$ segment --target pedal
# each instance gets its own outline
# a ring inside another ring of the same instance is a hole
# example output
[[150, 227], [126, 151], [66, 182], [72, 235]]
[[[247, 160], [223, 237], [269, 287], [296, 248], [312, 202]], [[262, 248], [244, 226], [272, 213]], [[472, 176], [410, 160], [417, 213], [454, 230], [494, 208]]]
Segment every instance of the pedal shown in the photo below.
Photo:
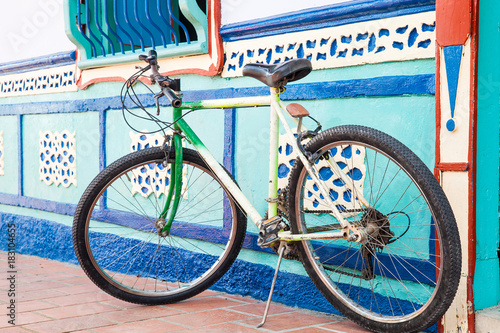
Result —
[[281, 216], [275, 216], [270, 219], [263, 221], [260, 227], [259, 235], [257, 245], [261, 247], [268, 247], [279, 239], [278, 235], [277, 235], [279, 231], [286, 227], [286, 224], [282, 220]]

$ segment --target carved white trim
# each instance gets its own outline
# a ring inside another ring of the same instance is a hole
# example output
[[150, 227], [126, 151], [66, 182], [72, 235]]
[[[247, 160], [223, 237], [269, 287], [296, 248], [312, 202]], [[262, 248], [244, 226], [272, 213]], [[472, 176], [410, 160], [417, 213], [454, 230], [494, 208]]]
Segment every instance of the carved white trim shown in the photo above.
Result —
[[55, 184], [57, 186], [61, 184], [66, 188], [72, 185], [77, 186], [76, 171], [76, 156], [75, 133], [70, 133], [67, 129], [61, 132], [43, 131], [39, 132], [40, 167], [39, 170], [40, 180], [47, 185]]
[[357, 23], [334, 27], [290, 33], [253, 39], [225, 43], [226, 59], [222, 73], [222, 77], [233, 77], [242, 75], [242, 68], [245, 64], [258, 62], [268, 64], [272, 64], [294, 58], [308, 58], [312, 63], [314, 69], [343, 67], [364, 64], [427, 58], [435, 58], [435, 12], [428, 12]]
[[[143, 197], [147, 198], [154, 193], [158, 197], [169, 192], [168, 191], [170, 182], [170, 164], [165, 167], [160, 164], [153, 163], [141, 168], [138, 168], [132, 171], [133, 176], [131, 177], [132, 190], [131, 194], [134, 195], [139, 192]], [[136, 133], [130, 130], [131, 146], [131, 152], [137, 151], [151, 147], [163, 145], [164, 139], [163, 134], [159, 133], [153, 134], [148, 134]], [[187, 183], [187, 170], [186, 166], [183, 166], [183, 179], [181, 192], [184, 199], [188, 200]], [[171, 134], [170, 130], [167, 134]]]
[[[362, 193], [366, 173], [365, 160], [365, 148], [353, 145], [342, 145], [335, 149], [330, 150], [330, 159], [340, 167], [345, 174], [353, 180], [354, 190]], [[327, 161], [324, 159], [318, 162], [314, 167], [319, 173], [334, 203], [338, 207], [340, 211], [355, 209], [360, 207], [360, 202], [352, 201], [351, 190], [339, 177], [335, 175]], [[284, 189], [288, 184], [288, 178], [295, 161], [297, 154], [293, 149], [286, 134], [282, 134], [279, 138], [278, 177], [278, 189]], [[304, 192], [304, 209], [313, 210], [326, 210], [330, 208], [324, 204], [324, 198], [315, 182], [311, 179], [306, 180]], [[342, 216], [346, 217], [359, 214], [355, 212], [344, 212]]]
[[76, 91], [77, 87], [75, 81], [75, 65], [68, 65], [23, 73], [0, 76], [0, 98], [3, 97], [18, 96], [40, 94], [62, 92]]
[[0, 131], [0, 176], [3, 175], [4, 175], [4, 148], [3, 135], [3, 131], [4, 130]]

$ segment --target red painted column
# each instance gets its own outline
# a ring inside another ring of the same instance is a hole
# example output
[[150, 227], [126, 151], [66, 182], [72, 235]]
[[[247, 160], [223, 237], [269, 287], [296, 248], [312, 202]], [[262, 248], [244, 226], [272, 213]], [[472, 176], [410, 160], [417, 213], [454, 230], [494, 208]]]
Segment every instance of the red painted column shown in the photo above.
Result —
[[[475, 217], [475, 183], [476, 175], [475, 168], [476, 160], [475, 149], [476, 143], [477, 77], [478, 14], [479, 0], [436, 0], [436, 6], [436, 165], [435, 174], [447, 192], [443, 179], [453, 173], [467, 177], [462, 196], [458, 197], [452, 193], [446, 193], [456, 205], [466, 205], [466, 214], [456, 216], [460, 231], [463, 253], [463, 260], [467, 260], [462, 270], [463, 279], [456, 297], [456, 301], [448, 311], [454, 314], [446, 315], [440, 328], [440, 332], [449, 331], [454, 328], [475, 333], [474, 302], [472, 287], [474, 276], [476, 256]], [[468, 101], [458, 96], [465, 91], [463, 85], [464, 81], [468, 86]], [[454, 158], [453, 149], [463, 151], [464, 154], [455, 154], [464, 158]], [[456, 318], [454, 323], [452, 318]]]

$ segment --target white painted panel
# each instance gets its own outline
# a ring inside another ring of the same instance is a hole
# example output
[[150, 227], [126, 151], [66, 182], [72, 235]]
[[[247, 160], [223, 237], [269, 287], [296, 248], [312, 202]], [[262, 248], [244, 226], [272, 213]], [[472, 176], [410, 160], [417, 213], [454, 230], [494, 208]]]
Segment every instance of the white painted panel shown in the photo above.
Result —
[[367, 63], [377, 63], [391, 61], [401, 61], [414, 59], [433, 58], [435, 54], [435, 12], [426, 12], [416, 14], [386, 18], [378, 20], [349, 24], [341, 26], [289, 33], [285, 34], [225, 43], [225, 51], [227, 59], [224, 65], [222, 76], [227, 77], [241, 76], [243, 66], [248, 63], [273, 63], [283, 61], [291, 58], [306, 57], [310, 59], [314, 69], [331, 68], [359, 65]]
[[446, 313], [442, 322], [444, 326], [444, 332], [467, 332], [468, 323], [467, 318], [468, 311], [467, 306], [467, 286], [468, 264], [468, 204], [469, 202], [468, 191], [464, 190], [468, 188], [468, 172], [442, 172], [441, 177], [442, 185], [445, 192], [452, 207], [458, 226], [460, 235], [462, 252], [462, 273], [457, 293], [453, 302]]
[[457, 223], [461, 240], [462, 256], [462, 272], [467, 273], [468, 255], [468, 233], [469, 195], [468, 191], [463, 190], [468, 188], [469, 181], [467, 172], [442, 172], [441, 177], [441, 184], [453, 210]]
[[302, 0], [277, 1], [261, 0], [254, 0], [250, 1], [246, 0], [221, 0], [221, 17], [222, 25], [241, 22], [295, 11], [333, 4], [351, 2], [350, 0], [310, 0], [306, 1]]
[[27, 59], [60, 52], [73, 50], [76, 48], [65, 35], [63, 9], [62, 0], [37, 0], [5, 1], [0, 1], [0, 45], [2, 45], [2, 50], [0, 53], [0, 63], [16, 61]]
[[67, 65], [26, 72], [27, 73], [20, 73], [0, 76], [0, 98], [12, 96], [21, 96], [50, 93], [76, 91], [77, 87], [75, 81], [76, 74], [75, 65]]

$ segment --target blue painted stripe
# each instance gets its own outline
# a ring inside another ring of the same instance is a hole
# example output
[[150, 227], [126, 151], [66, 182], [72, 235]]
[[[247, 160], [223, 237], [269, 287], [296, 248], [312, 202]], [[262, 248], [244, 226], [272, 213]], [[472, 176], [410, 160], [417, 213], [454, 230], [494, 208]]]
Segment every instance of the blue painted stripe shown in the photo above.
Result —
[[221, 27], [221, 35], [224, 41], [233, 41], [281, 34], [293, 32], [323, 28], [380, 19], [397, 16], [406, 15], [435, 10], [435, 0], [359, 0], [346, 3], [336, 4], [319, 7], [268, 17], [232, 24], [225, 25]]
[[102, 171], [106, 166], [106, 125], [107, 115], [106, 110], [100, 110], [99, 113], [99, 131], [100, 135], [99, 142], [99, 170]]
[[224, 149], [223, 164], [227, 171], [228, 170], [230, 174], [234, 174], [235, 138], [236, 109], [232, 108], [233, 109], [225, 109], [224, 114]]
[[34, 209], [66, 215], [73, 216], [77, 205], [71, 204], [58, 202], [46, 200], [30, 197], [14, 195], [12, 194], [0, 193], [0, 204], [15, 206]]
[[0, 75], [21, 73], [36, 70], [67, 65], [75, 64], [75, 51], [71, 51], [69, 52], [63, 52], [19, 61], [11, 62], [0, 64]]
[[23, 119], [22, 115], [17, 115], [17, 128], [18, 136], [17, 140], [18, 148], [18, 195], [23, 197], [24, 193], [24, 180], [23, 173], [24, 169], [23, 156], [23, 136], [24, 138], [23, 131]]
[[[223, 165], [228, 172], [232, 175], [234, 175], [234, 168], [235, 146], [235, 137], [236, 109], [232, 108], [224, 110], [224, 138], [223, 161]], [[223, 207], [223, 218], [224, 224], [223, 226], [225, 230], [230, 230], [233, 214], [231, 209], [230, 202], [226, 194], [224, 194]]]
[[[99, 110], [99, 131], [100, 135], [99, 140], [99, 171], [102, 171], [107, 166], [106, 153], [106, 133], [107, 135], [106, 126], [106, 117], [107, 115], [106, 110]], [[99, 207], [106, 207], [107, 205], [106, 194], [99, 199]]]
[[[336, 98], [369, 97], [411, 95], [435, 95], [435, 77], [433, 73], [407, 76], [390, 76], [361, 79], [325, 82], [294, 84], [287, 86], [286, 92], [281, 95], [283, 100], [310, 100]], [[112, 109], [121, 109], [120, 97], [75, 100], [31, 103], [9, 104], [0, 105], [0, 113], [4, 115], [66, 113], [97, 111]], [[269, 94], [269, 87], [236, 88], [228, 88], [212, 90], [202, 90], [184, 91], [184, 101], [192, 101], [241, 97], [264, 96]], [[145, 107], [151, 107], [155, 105], [151, 94], [138, 95]], [[166, 106], [166, 100], [162, 99], [162, 105]]]

